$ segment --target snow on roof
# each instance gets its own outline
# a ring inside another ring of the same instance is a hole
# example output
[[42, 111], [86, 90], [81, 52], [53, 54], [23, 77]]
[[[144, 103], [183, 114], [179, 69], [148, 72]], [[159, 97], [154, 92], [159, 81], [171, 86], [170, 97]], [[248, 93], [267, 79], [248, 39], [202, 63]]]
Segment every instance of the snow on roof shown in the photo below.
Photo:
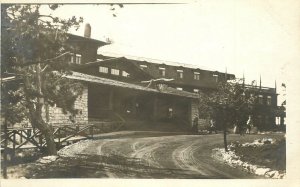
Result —
[[194, 98], [198, 98], [198, 96], [197, 94], [184, 91], [177, 90], [173, 88], [169, 87], [165, 88], [167, 89], [159, 90], [152, 88], [150, 88], [134, 84], [128, 83], [110, 79], [94, 76], [76, 72], [72, 72], [72, 73], [73, 74], [64, 76], [71, 79], [83, 81], [95, 83], [99, 84], [112, 86], [126, 88], [144, 91], [151, 92], [152, 92], [175, 95], [185, 97]]

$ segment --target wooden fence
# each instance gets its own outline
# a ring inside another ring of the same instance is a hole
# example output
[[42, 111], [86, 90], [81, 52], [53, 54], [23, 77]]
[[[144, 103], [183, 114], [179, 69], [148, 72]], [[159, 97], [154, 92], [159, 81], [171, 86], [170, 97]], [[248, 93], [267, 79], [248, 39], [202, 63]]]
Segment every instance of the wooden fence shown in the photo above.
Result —
[[[19, 128], [7, 128], [7, 132], [1, 132], [1, 150], [3, 150], [5, 141], [7, 141], [7, 148], [12, 150], [13, 154], [17, 149], [35, 148], [42, 149], [46, 147], [46, 141], [44, 136], [41, 131], [35, 128], [26, 127], [26, 128], [21, 127]], [[94, 125], [90, 124], [86, 124], [82, 125], [77, 123], [76, 125], [72, 124], [73, 125], [53, 125], [53, 133], [55, 142], [58, 148], [59, 148], [70, 143], [73, 143], [80, 140], [93, 138], [94, 132]]]

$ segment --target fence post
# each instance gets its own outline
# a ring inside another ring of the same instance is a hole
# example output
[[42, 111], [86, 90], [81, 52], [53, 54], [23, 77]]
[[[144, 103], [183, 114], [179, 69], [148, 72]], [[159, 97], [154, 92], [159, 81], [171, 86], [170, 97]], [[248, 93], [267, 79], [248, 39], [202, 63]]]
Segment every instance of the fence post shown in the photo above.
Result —
[[23, 143], [23, 135], [22, 137], [23, 133], [23, 130], [20, 130], [20, 134], [22, 134], [18, 136], [20, 136], [20, 143]]
[[92, 124], [90, 128], [90, 133], [93, 140], [93, 130], [94, 126]]
[[16, 141], [16, 132], [17, 131], [13, 130], [13, 146], [12, 159], [16, 158], [15, 157], [15, 153]]

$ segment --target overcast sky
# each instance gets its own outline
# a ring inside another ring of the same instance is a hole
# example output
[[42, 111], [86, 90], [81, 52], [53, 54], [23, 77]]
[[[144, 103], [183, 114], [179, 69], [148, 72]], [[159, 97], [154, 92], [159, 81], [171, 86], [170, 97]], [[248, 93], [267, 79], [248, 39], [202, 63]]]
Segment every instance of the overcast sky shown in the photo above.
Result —
[[[76, 32], [72, 30], [73, 34], [83, 35], [84, 23], [90, 23], [92, 28], [92, 38], [102, 40], [109, 37], [114, 43], [102, 48], [98, 52], [107, 54], [112, 53], [137, 56], [192, 64], [196, 64], [207, 69], [225, 72], [226, 66], [229, 73], [233, 73], [241, 78], [244, 72], [247, 84], [254, 80], [259, 81], [260, 73], [262, 78], [262, 85], [273, 87], [276, 78], [279, 91], [282, 82], [286, 82], [286, 67], [296, 59], [299, 40], [294, 37], [294, 33], [299, 25], [294, 24], [299, 15], [299, 3], [291, 4], [291, 1], [245, 0], [241, 1], [235, 0], [210, 0], [208, 1], [197, 1], [196, 3], [164, 5], [126, 5], [122, 8], [115, 6], [116, 11], [111, 11], [109, 5], [66, 5], [57, 10], [57, 15], [65, 17], [76, 15], [84, 18], [83, 26]], [[115, 18], [112, 13], [117, 14]]]

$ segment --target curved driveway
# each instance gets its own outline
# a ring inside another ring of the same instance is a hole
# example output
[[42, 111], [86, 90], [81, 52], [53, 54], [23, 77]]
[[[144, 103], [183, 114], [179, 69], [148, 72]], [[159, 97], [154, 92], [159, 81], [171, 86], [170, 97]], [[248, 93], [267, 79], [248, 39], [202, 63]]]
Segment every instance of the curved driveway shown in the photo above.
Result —
[[[106, 156], [111, 155], [116, 155], [128, 158], [135, 158], [151, 168], [156, 168], [158, 172], [154, 175], [149, 174], [149, 178], [260, 178], [237, 168], [233, 168], [212, 157], [212, 149], [214, 148], [223, 146], [223, 134], [217, 134], [215, 135], [175, 135], [151, 137], [129, 136], [120, 138], [102, 139], [93, 140], [85, 144], [85, 148], [77, 152], [74, 150], [75, 154], [102, 155]], [[272, 135], [248, 135], [244, 136], [236, 135], [228, 135], [228, 142], [235, 141], [246, 142], [250, 142], [258, 138], [269, 137], [278, 137], [283, 135], [274, 134]], [[114, 172], [109, 174], [109, 176], [117, 178], [135, 178], [135, 176], [127, 176], [126, 173]], [[166, 175], [166, 171], [171, 173], [170, 175]], [[159, 173], [161, 170], [161, 176]]]

